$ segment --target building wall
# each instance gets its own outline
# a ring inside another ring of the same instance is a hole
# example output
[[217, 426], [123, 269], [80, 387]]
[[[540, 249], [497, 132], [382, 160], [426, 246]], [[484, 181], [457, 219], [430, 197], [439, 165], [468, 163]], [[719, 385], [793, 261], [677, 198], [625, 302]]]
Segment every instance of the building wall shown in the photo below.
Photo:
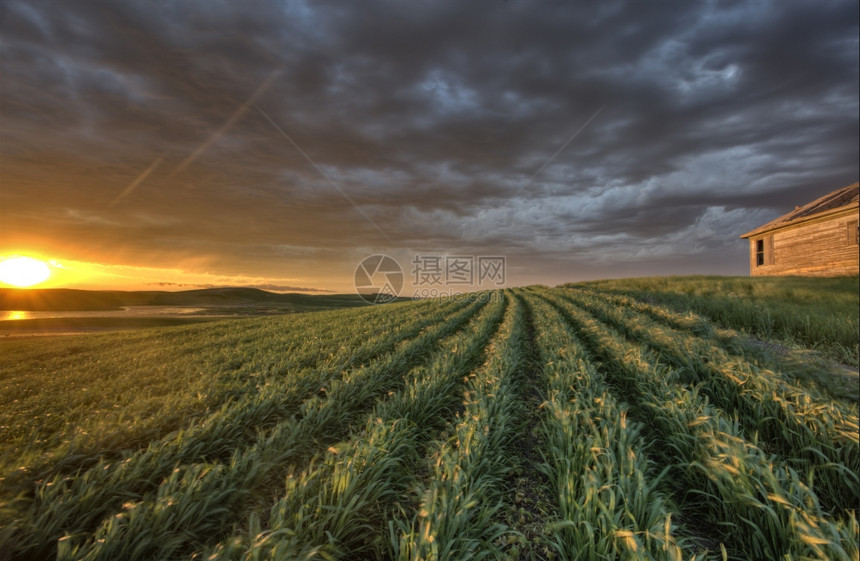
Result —
[[[764, 233], [750, 238], [750, 276], [773, 276], [788, 275], [811, 276], [832, 276], [857, 275], [860, 271], [860, 247], [857, 242], [858, 209], [851, 209], [845, 212]], [[765, 257], [763, 265], [757, 265], [756, 246], [757, 240], [764, 240]]]

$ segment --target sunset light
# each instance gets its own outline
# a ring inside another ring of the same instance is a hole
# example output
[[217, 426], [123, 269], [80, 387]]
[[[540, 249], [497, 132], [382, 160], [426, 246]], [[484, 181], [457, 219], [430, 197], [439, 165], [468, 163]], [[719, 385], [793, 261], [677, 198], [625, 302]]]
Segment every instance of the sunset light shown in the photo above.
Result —
[[51, 273], [49, 266], [45, 262], [29, 257], [16, 256], [0, 261], [0, 282], [17, 287], [30, 287], [46, 281], [50, 277]]
[[277, 1], [12, 1], [0, 11], [0, 561], [52, 558], [135, 561], [170, 559], [520, 559], [859, 559], [860, 438], [860, 134], [860, 0], [776, 0], [544, 2]]

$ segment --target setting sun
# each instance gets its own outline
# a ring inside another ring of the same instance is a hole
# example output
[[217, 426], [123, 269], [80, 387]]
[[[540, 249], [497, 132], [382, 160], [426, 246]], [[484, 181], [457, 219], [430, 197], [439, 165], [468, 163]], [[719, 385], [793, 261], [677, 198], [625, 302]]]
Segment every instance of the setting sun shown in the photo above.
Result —
[[29, 257], [23, 257], [17, 256], [0, 261], [0, 282], [19, 287], [29, 287], [43, 282], [49, 278], [51, 274], [49, 267], [45, 262]]

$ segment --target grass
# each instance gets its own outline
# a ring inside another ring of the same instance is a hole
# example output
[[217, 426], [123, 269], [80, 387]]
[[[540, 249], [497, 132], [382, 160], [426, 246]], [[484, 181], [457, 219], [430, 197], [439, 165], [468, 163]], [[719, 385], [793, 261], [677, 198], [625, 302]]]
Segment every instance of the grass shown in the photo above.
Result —
[[[68, 337], [8, 338], [0, 347], [0, 559], [395, 559], [835, 559], [857, 561], [860, 442], [856, 399], [814, 375], [823, 363], [810, 355], [773, 353], [750, 342], [751, 324], [739, 310], [776, 309], [797, 295], [806, 281], [770, 279], [742, 297], [719, 292], [746, 286], [740, 279], [714, 279], [715, 289], [702, 277], [690, 279], [611, 281], [551, 289], [544, 287], [491, 292], [473, 302], [425, 300], [284, 316], [229, 320]], [[848, 280], [832, 280], [817, 286], [843, 304], [834, 311], [820, 293], [810, 325], [845, 322]], [[682, 299], [738, 302], [720, 320], [681, 305]], [[827, 329], [816, 327], [791, 343], [809, 354], [828, 348]]]
[[[856, 536], [856, 493], [843, 496], [840, 508], [828, 512], [821, 508], [817, 495], [810, 489], [814, 471], [802, 476], [784, 465], [785, 459], [776, 463], [759, 449], [755, 438], [747, 439], [738, 420], [714, 407], [699, 396], [698, 388], [687, 389], [679, 377], [683, 371], [664, 367], [654, 354], [623, 339], [615, 331], [600, 324], [593, 315], [568, 303], [558, 294], [544, 296], [559, 309], [587, 345], [606, 365], [604, 375], [625, 400], [635, 405], [633, 415], [651, 429], [665, 454], [661, 460], [671, 471], [669, 480], [680, 484], [673, 490], [679, 500], [707, 519], [712, 528], [725, 528], [710, 537], [725, 544], [733, 558], [810, 558], [849, 559], [857, 555]], [[858, 448], [856, 429], [843, 444], [854, 456]], [[852, 467], [843, 465], [843, 469], [830, 477], [846, 476]], [[799, 520], [799, 512], [808, 512], [809, 520]], [[830, 462], [820, 458], [822, 467]], [[856, 426], [856, 415], [849, 414]], [[717, 476], [724, 469], [725, 476]]]
[[[406, 315], [344, 311], [285, 319], [223, 321], [204, 325], [67, 338], [38, 338], [38, 344], [28, 341], [2, 341], [5, 351], [0, 357], [0, 392], [7, 398], [0, 413], [0, 436], [10, 460], [30, 459], [25, 463], [45, 463], [34, 459], [38, 454], [79, 456], [144, 446], [165, 434], [218, 410], [224, 403], [240, 395], [259, 392], [259, 387], [287, 372], [329, 363], [338, 368], [343, 360], [365, 359], [359, 345], [372, 335], [376, 321], [386, 328], [406, 329]], [[389, 337], [379, 347], [387, 350], [395, 341]], [[316, 330], [319, 339], [306, 337], [308, 328]], [[407, 303], [404, 313], [411, 309]]]
[[553, 544], [562, 559], [587, 559], [620, 558], [631, 553], [642, 559], [682, 559], [683, 553], [672, 533], [671, 513], [666, 500], [656, 487], [664, 474], [657, 473], [644, 452], [640, 424], [627, 421], [627, 412], [612, 396], [609, 388], [562, 315], [545, 301], [530, 297], [530, 303], [544, 321], [538, 321], [537, 344], [544, 362], [549, 391], [542, 426], [545, 443], [545, 461], [542, 467], [555, 487], [560, 517], [548, 526], [553, 538]]
[[466, 378], [463, 390], [462, 411], [449, 423], [444, 437], [435, 442], [429, 455], [426, 480], [416, 482], [414, 491], [418, 504], [409, 517], [396, 517], [390, 524], [390, 540], [393, 553], [401, 560], [501, 556], [498, 539], [511, 532], [504, 525], [492, 521], [497, 511], [502, 508], [501, 482], [508, 470], [507, 454], [517, 429], [516, 421], [519, 405], [516, 372], [523, 364], [525, 345], [524, 320], [522, 305], [509, 297], [510, 304], [506, 317], [488, 351], [488, 357], [484, 365]]
[[676, 311], [696, 313], [705, 316], [720, 326], [744, 331], [756, 337], [825, 352], [832, 358], [857, 367], [860, 359], [860, 326], [857, 311], [860, 306], [860, 282], [857, 277], [827, 278], [792, 277], [735, 277], [701, 276], [697, 277], [656, 277], [587, 282], [565, 285], [628, 295], [644, 301], [668, 307]]
[[5, 343], [4, 338], [27, 336], [38, 336], [68, 334], [79, 334], [91, 332], [130, 330], [157, 327], [181, 326], [215, 320], [219, 318], [196, 317], [180, 318], [158, 317], [132, 317], [126, 318], [104, 317], [70, 317], [68, 318], [42, 318], [0, 321], [0, 344]]

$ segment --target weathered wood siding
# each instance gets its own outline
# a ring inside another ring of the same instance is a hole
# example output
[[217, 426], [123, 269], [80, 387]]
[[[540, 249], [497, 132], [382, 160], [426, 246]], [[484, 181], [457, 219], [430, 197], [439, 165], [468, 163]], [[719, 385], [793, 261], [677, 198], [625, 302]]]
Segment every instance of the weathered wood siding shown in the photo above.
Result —
[[[750, 238], [750, 270], [752, 276], [770, 276], [789, 275], [812, 276], [833, 276], [856, 275], [860, 272], [860, 248], [856, 240], [857, 208], [845, 212], [766, 232]], [[756, 240], [765, 240], [765, 265], [756, 265]], [[771, 247], [773, 253], [767, 253]]]

